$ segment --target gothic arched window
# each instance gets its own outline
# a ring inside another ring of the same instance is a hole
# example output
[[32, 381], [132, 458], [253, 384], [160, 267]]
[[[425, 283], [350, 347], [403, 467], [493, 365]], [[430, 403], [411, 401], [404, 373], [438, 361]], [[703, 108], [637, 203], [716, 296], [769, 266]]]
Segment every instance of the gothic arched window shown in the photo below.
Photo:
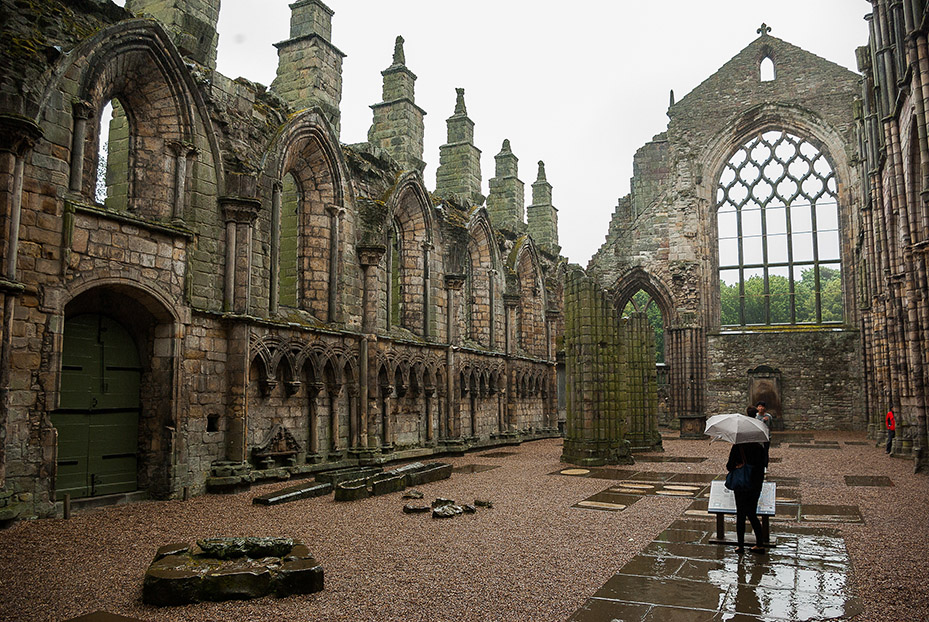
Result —
[[838, 323], [844, 320], [840, 255], [837, 184], [833, 168], [821, 150], [808, 141], [780, 130], [762, 132], [737, 149], [724, 167], [717, 189], [717, 211], [721, 320], [722, 326]]
[[664, 363], [664, 325], [661, 311], [656, 302], [645, 290], [638, 290], [626, 304], [622, 311], [622, 317], [628, 317], [636, 313], [641, 313], [645, 314], [654, 333], [655, 337], [655, 353], [656, 363]]

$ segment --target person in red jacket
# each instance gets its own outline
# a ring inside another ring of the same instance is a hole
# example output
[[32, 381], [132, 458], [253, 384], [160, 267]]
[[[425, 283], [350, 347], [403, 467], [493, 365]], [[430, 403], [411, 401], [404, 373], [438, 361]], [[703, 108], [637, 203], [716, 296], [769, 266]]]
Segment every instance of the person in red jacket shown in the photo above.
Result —
[[895, 419], [894, 414], [891, 408], [886, 415], [885, 423], [887, 431], [886, 453], [891, 454], [892, 445], [895, 435]]

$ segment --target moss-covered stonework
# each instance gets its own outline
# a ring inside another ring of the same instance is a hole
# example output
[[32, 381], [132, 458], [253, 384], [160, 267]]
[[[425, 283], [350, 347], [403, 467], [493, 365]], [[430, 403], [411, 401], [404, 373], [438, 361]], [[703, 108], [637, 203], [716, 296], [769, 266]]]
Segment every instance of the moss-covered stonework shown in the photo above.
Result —
[[[109, 385], [62, 387], [62, 362], [70, 319], [83, 316], [86, 327], [113, 321], [127, 330], [139, 359], [138, 437], [107, 453], [129, 455], [139, 466], [117, 488], [159, 498], [247, 489], [253, 483], [327, 470], [557, 435], [553, 318], [561, 307], [557, 255], [495, 228], [482, 204], [479, 152], [462, 102], [449, 126], [452, 156], [438, 186], [454, 191], [431, 193], [422, 178], [422, 114], [413, 102], [413, 76], [398, 39], [368, 143], [345, 145], [338, 140], [342, 53], [333, 45], [332, 11], [318, 0], [293, 2], [290, 37], [279, 45], [279, 73], [271, 87], [221, 75], [213, 68], [219, 0], [130, 0], [127, 11], [108, 2], [0, 0], [0, 228], [17, 232], [0, 240], [0, 338], [0, 522], [62, 512], [57, 484], [57, 448], [78, 445], [87, 427], [66, 417], [95, 418], [96, 410], [60, 413], [60, 391], [77, 391], [91, 405]], [[75, 465], [93, 497], [99, 475], [81, 453]], [[106, 164], [98, 155], [104, 124], [111, 130]], [[100, 119], [107, 102], [114, 102], [115, 118]]]

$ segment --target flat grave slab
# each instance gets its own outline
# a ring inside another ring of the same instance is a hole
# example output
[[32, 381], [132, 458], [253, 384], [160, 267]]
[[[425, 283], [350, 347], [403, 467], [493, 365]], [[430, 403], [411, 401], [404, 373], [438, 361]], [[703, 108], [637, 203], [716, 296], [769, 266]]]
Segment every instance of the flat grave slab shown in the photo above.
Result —
[[572, 506], [576, 508], [601, 510], [606, 511], [620, 511], [625, 509], [630, 505], [636, 502], [641, 496], [618, 493], [608, 489], [585, 499]]
[[802, 504], [800, 507], [799, 519], [804, 522], [854, 523], [863, 523], [864, 521], [859, 508], [855, 506], [834, 505]]
[[466, 464], [452, 468], [452, 473], [461, 473], [465, 474], [474, 473], [480, 473], [499, 468], [499, 465]]
[[131, 618], [101, 610], [63, 621], [65, 622], [145, 622], [137, 618]]
[[891, 479], [886, 476], [871, 476], [849, 475], [844, 475], [846, 486], [886, 487], [890, 487], [894, 486]]
[[636, 462], [670, 463], [702, 463], [708, 459], [705, 457], [679, 456], [658, 455], [650, 454], [644, 454], [642, 455], [634, 455], [633, 457]]
[[517, 455], [518, 452], [506, 451], [495, 451], [482, 454], [478, 454], [478, 457], [489, 458], [501, 458], [510, 456]]
[[791, 443], [787, 446], [792, 449], [824, 449], [837, 450], [842, 448], [837, 443], [833, 445], [831, 444], [821, 444]]

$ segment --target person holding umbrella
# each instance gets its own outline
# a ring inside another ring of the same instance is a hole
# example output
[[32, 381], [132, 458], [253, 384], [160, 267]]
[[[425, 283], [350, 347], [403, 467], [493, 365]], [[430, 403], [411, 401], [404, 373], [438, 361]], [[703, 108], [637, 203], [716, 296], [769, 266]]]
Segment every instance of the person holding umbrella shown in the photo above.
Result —
[[757, 515], [757, 505], [762, 489], [768, 458], [763, 443], [769, 440], [769, 433], [766, 426], [760, 420], [738, 413], [715, 416], [708, 418], [705, 433], [733, 443], [726, 466], [729, 475], [725, 486], [733, 490], [736, 504], [736, 513], [737, 553], [744, 552], [745, 521], [746, 517], [751, 524], [757, 543], [749, 550], [754, 553], [764, 553], [762, 530], [761, 522]]

